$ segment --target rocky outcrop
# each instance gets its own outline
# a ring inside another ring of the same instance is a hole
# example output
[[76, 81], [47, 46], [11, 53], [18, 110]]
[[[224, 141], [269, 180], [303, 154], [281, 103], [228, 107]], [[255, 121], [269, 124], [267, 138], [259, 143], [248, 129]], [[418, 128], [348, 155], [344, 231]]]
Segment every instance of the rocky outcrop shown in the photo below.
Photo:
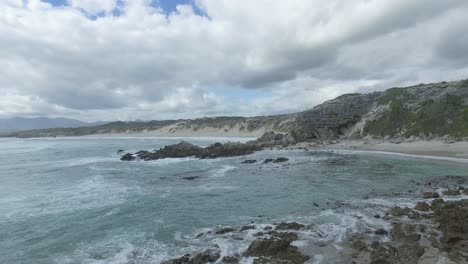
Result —
[[296, 142], [304, 142], [320, 140], [333, 140], [347, 135], [354, 125], [360, 121], [362, 117], [370, 111], [375, 101], [382, 93], [377, 92], [369, 94], [346, 94], [317, 106], [310, 110], [298, 114], [294, 128], [290, 133]]
[[210, 159], [214, 158], [238, 156], [251, 154], [256, 151], [262, 150], [262, 147], [252, 142], [244, 143], [237, 143], [229, 142], [224, 144], [218, 143], [213, 144], [205, 148], [200, 147], [190, 143], [182, 141], [181, 143], [166, 146], [158, 150], [152, 151], [140, 151], [134, 154], [129, 153], [126, 154], [121, 157], [121, 161], [130, 161], [135, 160], [137, 156], [139, 159], [147, 161], [168, 158], [173, 158], [194, 157], [202, 159]]

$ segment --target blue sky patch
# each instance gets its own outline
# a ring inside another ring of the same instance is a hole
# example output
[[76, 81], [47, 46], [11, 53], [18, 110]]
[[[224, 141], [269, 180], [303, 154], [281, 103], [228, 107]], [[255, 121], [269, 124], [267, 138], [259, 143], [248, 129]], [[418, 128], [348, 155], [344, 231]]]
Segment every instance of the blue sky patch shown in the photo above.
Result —
[[[193, 0], [152, 0], [151, 5], [155, 7], [159, 7], [167, 14], [169, 14], [176, 11], [177, 4], [178, 5], [192, 5], [193, 9], [196, 14], [201, 16], [205, 16], [204, 12], [198, 7], [196, 5]], [[41, 1], [49, 3], [55, 6], [67, 6], [69, 5], [67, 1], [68, 0], [43, 0]], [[113, 13], [116, 17], [117, 16], [121, 14], [117, 11]], [[105, 14], [98, 14], [97, 17], [104, 15]], [[92, 18], [94, 17], [89, 17]]]

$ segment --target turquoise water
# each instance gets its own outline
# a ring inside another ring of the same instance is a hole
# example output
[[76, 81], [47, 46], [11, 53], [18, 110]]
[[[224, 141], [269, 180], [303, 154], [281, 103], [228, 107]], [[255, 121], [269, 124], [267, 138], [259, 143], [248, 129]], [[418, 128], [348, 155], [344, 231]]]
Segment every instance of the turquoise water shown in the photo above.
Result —
[[[339, 241], [344, 235], [365, 225], [377, 225], [379, 220], [368, 217], [380, 209], [367, 205], [380, 203], [391, 205], [392, 201], [385, 201], [374, 195], [395, 192], [407, 192], [410, 188], [410, 180], [423, 181], [428, 178], [449, 175], [467, 175], [467, 164], [385, 155], [347, 152], [268, 150], [247, 156], [212, 160], [172, 159], [149, 161], [121, 162], [116, 152], [120, 149], [131, 151], [153, 149], [181, 141], [173, 138], [60, 138], [56, 139], [0, 139], [0, 263], [159, 263], [170, 258], [201, 250], [215, 243], [219, 245], [224, 256], [244, 250], [252, 239], [252, 232], [238, 237], [229, 236], [195, 237], [200, 232], [223, 226], [242, 226], [253, 222], [261, 226], [282, 221], [296, 221], [308, 224], [315, 223], [321, 230], [321, 237], [305, 232], [298, 244], [304, 250], [314, 252], [313, 240]], [[240, 164], [241, 160], [273, 158], [286, 156], [290, 161], [283, 164]], [[229, 139], [186, 138], [184, 140], [204, 146]], [[336, 207], [337, 202], [352, 204], [344, 209]], [[189, 176], [198, 176], [197, 180], [184, 180]], [[248, 264], [249, 258], [242, 261]]]

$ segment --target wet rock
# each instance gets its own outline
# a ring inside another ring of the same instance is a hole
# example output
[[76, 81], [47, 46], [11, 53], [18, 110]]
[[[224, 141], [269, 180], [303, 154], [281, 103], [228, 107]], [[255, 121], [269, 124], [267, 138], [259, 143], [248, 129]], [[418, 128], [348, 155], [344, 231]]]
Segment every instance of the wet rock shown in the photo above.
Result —
[[466, 188], [463, 190], [463, 194], [468, 195], [468, 188]]
[[124, 151], [125, 150], [119, 149], [117, 152], [117, 154], [122, 154]]
[[448, 189], [450, 190], [443, 191], [442, 194], [448, 196], [455, 196], [460, 195], [460, 191], [455, 189]]
[[436, 199], [434, 199], [431, 203], [431, 209], [434, 210], [439, 206], [443, 204], [444, 202], [444, 200], [440, 198]]
[[273, 162], [273, 160], [274, 159], [268, 158], [264, 160], [263, 163], [263, 164], [267, 164]]
[[257, 160], [245, 160], [240, 163], [244, 164], [253, 164], [257, 162]]
[[359, 252], [362, 251], [366, 250], [367, 248], [367, 246], [365, 242], [361, 240], [356, 240], [352, 241], [350, 245], [352, 249], [353, 249]]
[[264, 227], [264, 229], [265, 231], [270, 230], [274, 229], [273, 228], [272, 226], [268, 226]]
[[181, 257], [170, 260], [161, 263], [164, 264], [192, 264], [191, 259], [191, 255], [189, 254], [187, 254]]
[[268, 233], [268, 234], [274, 237], [276, 237], [290, 242], [294, 241], [298, 239], [298, 235], [296, 233], [290, 232], [282, 232], [272, 231]]
[[374, 218], [379, 219], [382, 217], [378, 214], [376, 214], [375, 213]]
[[319, 207], [319, 205], [317, 203], [313, 202], [313, 205], [317, 207]]
[[215, 232], [216, 235], [224, 234], [229, 233], [236, 231], [236, 229], [229, 227], [225, 227], [227, 228], [223, 228]]
[[417, 219], [420, 217], [418, 213], [411, 209], [407, 207], [403, 208], [397, 206], [393, 208], [392, 208], [390, 212], [390, 214], [397, 217], [406, 216], [411, 219]]
[[132, 161], [136, 159], [135, 155], [134, 157], [133, 154], [129, 153], [127, 153], [123, 155], [120, 159], [122, 161]]
[[305, 227], [304, 225], [294, 222], [287, 223], [283, 222], [282, 222], [274, 229], [277, 230], [298, 230]]
[[435, 192], [424, 192], [422, 195], [424, 199], [440, 198], [438, 197], [440, 197], [439, 193]]
[[227, 157], [246, 155], [263, 149], [262, 147], [253, 142], [241, 143], [228, 142], [224, 144], [218, 143], [213, 144], [205, 148], [200, 147], [190, 143], [182, 141], [181, 143], [166, 146], [158, 150], [152, 152], [148, 151], [139, 151], [137, 155], [141, 160], [154, 160], [168, 158], [173, 158], [194, 157], [204, 159], [210, 158]]
[[436, 209], [434, 213], [435, 221], [438, 225], [438, 229], [442, 232], [442, 237], [440, 241], [450, 257], [454, 262], [458, 263], [463, 261], [468, 263], [468, 255], [466, 254], [468, 245], [468, 200], [463, 200], [459, 201], [449, 201], [442, 204]]
[[216, 245], [214, 248], [208, 249], [202, 253], [195, 255], [191, 261], [191, 263], [196, 264], [200, 264], [213, 263], [217, 261], [220, 257], [221, 256], [221, 252], [218, 246]]
[[181, 179], [188, 180], [193, 180], [198, 179], [201, 177], [199, 176], [187, 176], [189, 177], [184, 177]]
[[[281, 239], [267, 238], [269, 239], [263, 239], [257, 240], [251, 243], [245, 253], [246, 256], [257, 257], [264, 257], [269, 258], [273, 261], [289, 261], [286, 263], [303, 263], [309, 259], [309, 257], [304, 255], [298, 251], [298, 247], [291, 245], [292, 242]], [[275, 262], [265, 262], [268, 263], [277, 263]]]
[[289, 159], [284, 157], [280, 157], [278, 158], [274, 160], [273, 159], [273, 163], [280, 163], [288, 161]]
[[430, 205], [425, 202], [418, 202], [414, 208], [415, 210], [420, 211], [429, 211], [430, 209]]
[[253, 225], [245, 225], [247, 226], [242, 226], [240, 230], [240, 232], [247, 230], [251, 230], [257, 228]]
[[235, 256], [224, 256], [222, 259], [222, 263], [227, 264], [235, 264], [239, 263], [239, 258]]
[[373, 232], [377, 235], [387, 235], [388, 233], [388, 231], [382, 228], [380, 228], [374, 231], [376, 232]]

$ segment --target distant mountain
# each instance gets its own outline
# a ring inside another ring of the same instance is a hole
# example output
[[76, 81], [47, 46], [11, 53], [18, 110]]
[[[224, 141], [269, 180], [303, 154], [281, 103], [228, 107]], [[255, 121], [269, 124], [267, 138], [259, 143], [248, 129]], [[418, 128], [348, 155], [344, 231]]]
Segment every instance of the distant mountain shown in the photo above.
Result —
[[0, 119], [0, 131], [17, 131], [38, 129], [59, 128], [69, 128], [84, 127], [101, 125], [107, 123], [102, 121], [89, 123], [73, 119], [61, 118], [49, 118], [45, 117], [29, 118], [15, 117], [17, 118], [4, 119]]

